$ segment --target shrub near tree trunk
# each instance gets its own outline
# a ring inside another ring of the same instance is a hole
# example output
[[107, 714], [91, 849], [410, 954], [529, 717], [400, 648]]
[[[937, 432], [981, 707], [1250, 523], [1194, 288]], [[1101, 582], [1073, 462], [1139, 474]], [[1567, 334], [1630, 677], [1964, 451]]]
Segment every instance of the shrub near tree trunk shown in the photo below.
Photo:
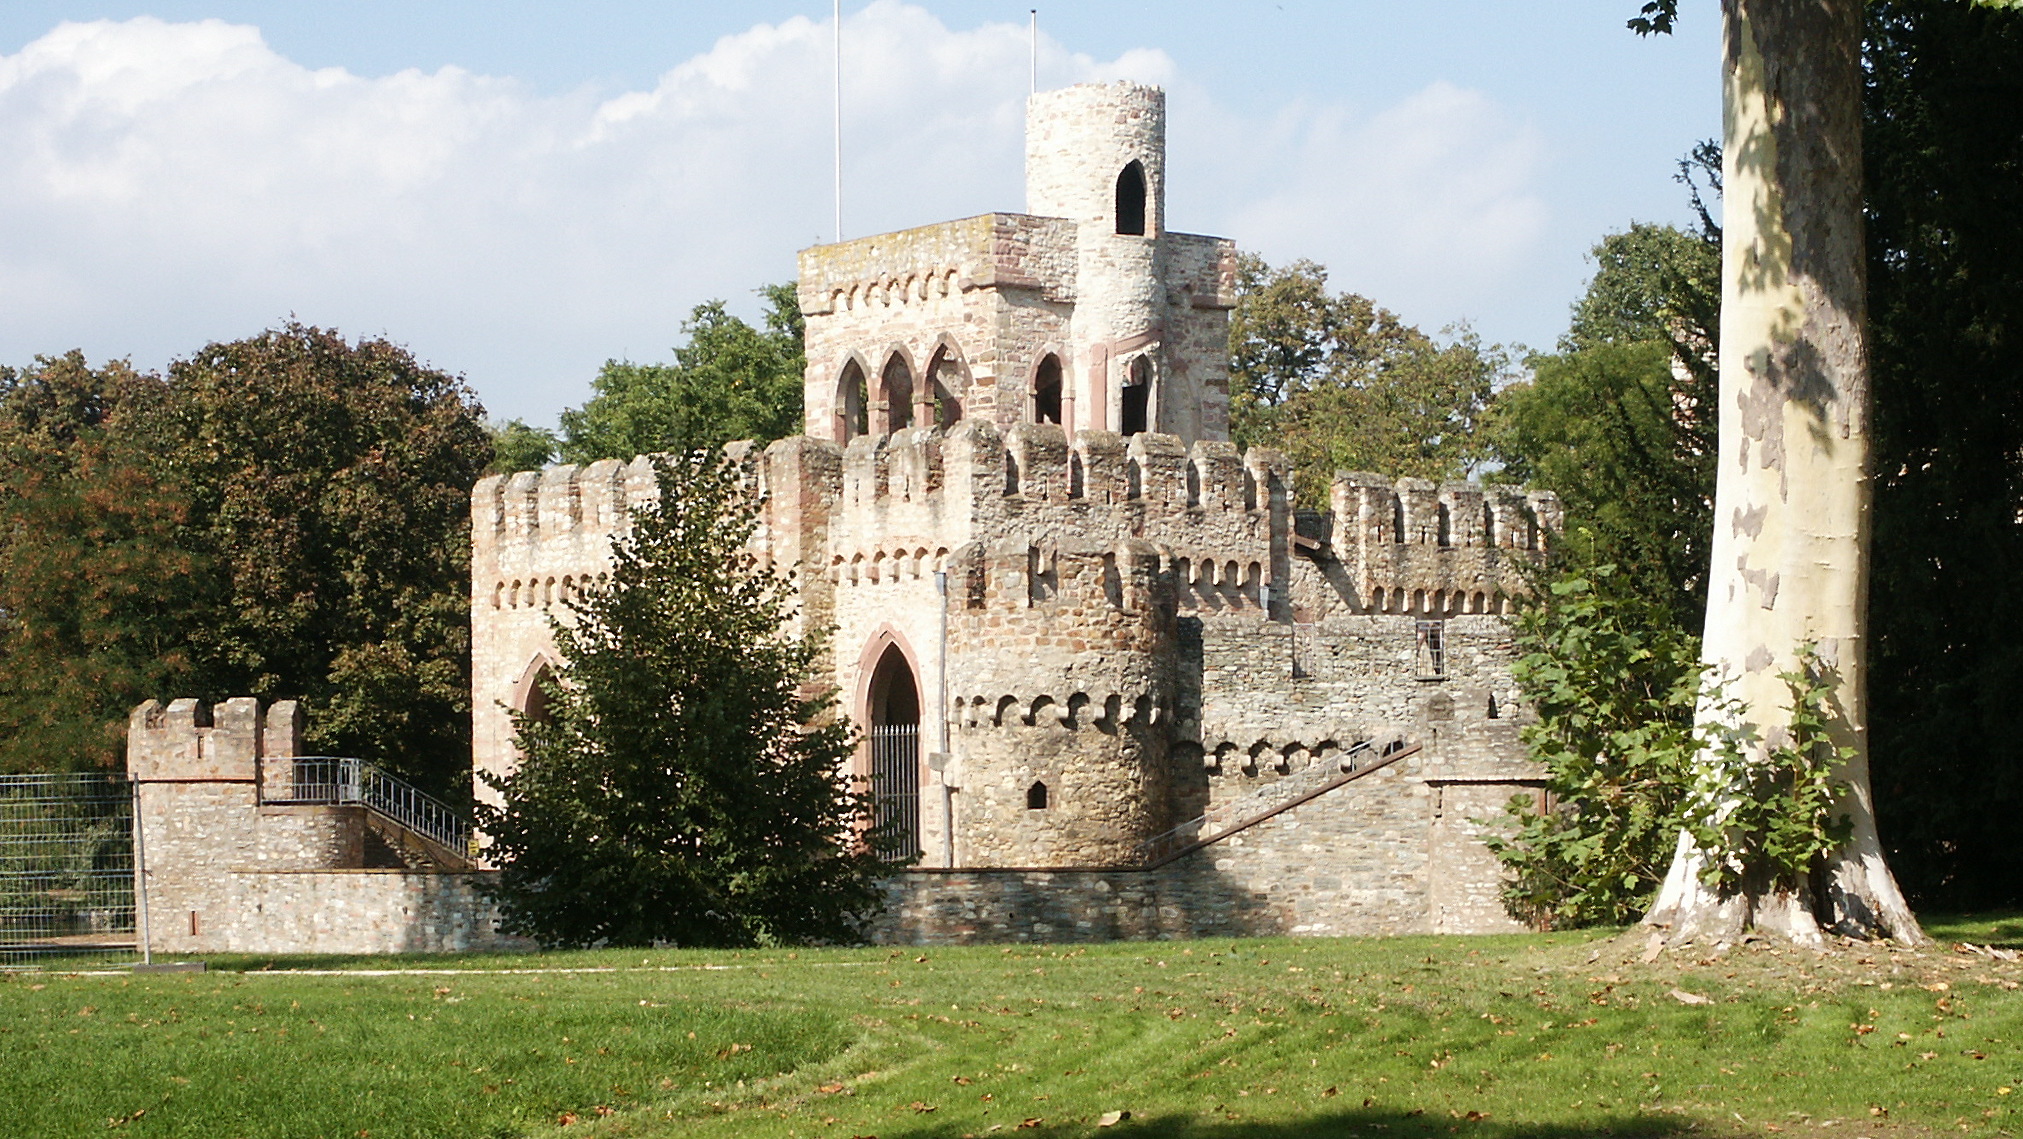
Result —
[[554, 625], [561, 666], [549, 687], [547, 718], [515, 720], [523, 758], [516, 772], [493, 782], [504, 808], [481, 810], [481, 822], [504, 869], [497, 888], [509, 928], [554, 946], [635, 945], [731, 946], [852, 939], [877, 898], [873, 877], [882, 864], [853, 834], [866, 806], [845, 783], [854, 732], [833, 709], [833, 696], [803, 694], [820, 649], [818, 634], [790, 634], [791, 594], [783, 578], [748, 551], [757, 509], [733, 466], [712, 452], [656, 461], [660, 500], [635, 512], [628, 531], [614, 543], [612, 574], [567, 605], [574, 621]]

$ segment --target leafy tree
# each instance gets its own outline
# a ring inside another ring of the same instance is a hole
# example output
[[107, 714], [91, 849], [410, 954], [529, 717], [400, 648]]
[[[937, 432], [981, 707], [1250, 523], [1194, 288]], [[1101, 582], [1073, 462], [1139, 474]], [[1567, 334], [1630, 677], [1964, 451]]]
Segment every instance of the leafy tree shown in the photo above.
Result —
[[562, 412], [562, 460], [581, 463], [607, 458], [629, 459], [639, 454], [713, 448], [733, 440], [750, 439], [763, 443], [798, 433], [802, 426], [802, 394], [805, 365], [802, 345], [804, 325], [794, 284], [767, 285], [759, 290], [767, 304], [761, 330], [730, 314], [720, 299], [697, 305], [683, 327], [689, 342], [676, 350], [673, 365], [608, 361], [593, 384], [596, 395], [582, 407]]
[[155, 382], [119, 361], [94, 370], [75, 352], [20, 371], [0, 370], [0, 771], [15, 772], [117, 766], [123, 755], [126, 711], [145, 698], [192, 685], [194, 664], [183, 628], [190, 615], [215, 607], [214, 559], [181, 541], [191, 511], [184, 489], [151, 464], [147, 446], [106, 426], [110, 416]]
[[[1559, 492], [1572, 525], [1587, 532], [1588, 542], [1575, 548], [1593, 564], [1610, 564], [1638, 583], [1639, 590], [1666, 603], [1650, 615], [1696, 628], [1704, 606], [1714, 480], [1716, 388], [1713, 353], [1718, 342], [1718, 232], [1685, 233], [1668, 226], [1635, 224], [1626, 232], [1607, 236], [1594, 250], [1597, 272], [1573, 312], [1571, 325], [1556, 354], [1531, 357], [1532, 379], [1501, 390], [1485, 420], [1485, 436], [1509, 477]], [[1704, 147], [1695, 152], [1699, 162], [1719, 160]]]
[[349, 344], [333, 332], [292, 323], [254, 338], [207, 346], [157, 378], [114, 365], [93, 373], [74, 355], [16, 377], [0, 417], [5, 457], [5, 581], [0, 587], [7, 623], [0, 665], [0, 757], [17, 767], [116, 762], [118, 733], [131, 704], [150, 695], [301, 697], [308, 707], [311, 745], [328, 753], [369, 756], [443, 794], [468, 793], [468, 492], [492, 454], [479, 409], [458, 379], [420, 365], [405, 349], [378, 339]]
[[487, 423], [494, 456], [484, 472], [489, 475], [540, 469], [555, 462], [560, 449], [560, 441], [553, 431], [528, 425], [522, 420], [517, 418], [501, 423]]
[[2023, 810], [2023, 740], [2014, 727], [2015, 694], [2023, 688], [2023, 533], [2017, 514], [2023, 499], [2023, 255], [2023, 8], [1996, 9], [1939, 0], [1880, 0], [1866, 7], [1863, 140], [1876, 461], [1871, 740], [1877, 807], [1888, 856], [1914, 898], [1924, 905], [1975, 908], [2023, 904], [2023, 850], [2010, 827]]
[[1361, 296], [1329, 292], [1324, 268], [1307, 260], [1276, 268], [1248, 254], [1239, 264], [1238, 297], [1230, 328], [1232, 437], [1242, 446], [1263, 445], [1284, 449], [1295, 465], [1296, 493], [1305, 505], [1323, 505], [1336, 469], [1369, 469], [1389, 474], [1441, 478], [1462, 476], [1482, 458], [1473, 428], [1507, 363], [1500, 349], [1484, 345], [1464, 328], [1441, 343]]
[[1702, 688], [1698, 639], [1681, 629], [1665, 606], [1613, 566], [1605, 564], [1557, 574], [1544, 581], [1544, 603], [1523, 607], [1516, 622], [1517, 660], [1512, 669], [1538, 719], [1523, 729], [1524, 742], [1547, 769], [1544, 803], [1522, 795], [1508, 805], [1515, 827], [1486, 841], [1512, 873], [1503, 893], [1512, 914], [1545, 928], [1626, 924], [1641, 915], [1662, 880], [1686, 817], [1694, 752], [1693, 715]]
[[818, 636], [787, 634], [792, 594], [781, 576], [749, 552], [757, 508], [734, 470], [713, 452], [656, 461], [661, 498], [634, 514], [629, 530], [614, 545], [611, 578], [567, 603], [572, 621], [553, 626], [561, 665], [549, 691], [548, 717], [516, 720], [523, 758], [516, 772], [493, 781], [505, 806], [480, 810], [503, 870], [498, 889], [510, 927], [552, 945], [742, 945], [848, 939], [875, 901], [876, 856], [856, 846], [851, 831], [866, 805], [844, 785], [854, 735], [829, 696], [804, 693], [820, 648]]

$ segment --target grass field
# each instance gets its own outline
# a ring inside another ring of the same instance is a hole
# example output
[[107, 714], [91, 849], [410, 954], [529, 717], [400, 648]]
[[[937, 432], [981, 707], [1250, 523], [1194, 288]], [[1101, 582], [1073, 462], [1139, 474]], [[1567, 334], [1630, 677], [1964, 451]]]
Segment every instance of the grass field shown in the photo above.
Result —
[[[1777, 1133], [1834, 1137], [2012, 1133], [2023, 1091], [2023, 965], [1947, 948], [1916, 954], [1857, 948], [1819, 954], [1753, 943], [1717, 958], [1642, 960], [1635, 939], [1573, 934], [1514, 937], [1243, 941], [969, 949], [600, 953], [355, 961], [216, 960], [207, 975], [97, 976], [19, 975], [0, 982], [0, 1134], [247, 1137], [581, 1136], [936, 1137], [1188, 1136], [1192, 1139], [1281, 1139], [1333, 1135], [1515, 1137]], [[2023, 918], [1932, 923], [1947, 941], [2023, 945]]]

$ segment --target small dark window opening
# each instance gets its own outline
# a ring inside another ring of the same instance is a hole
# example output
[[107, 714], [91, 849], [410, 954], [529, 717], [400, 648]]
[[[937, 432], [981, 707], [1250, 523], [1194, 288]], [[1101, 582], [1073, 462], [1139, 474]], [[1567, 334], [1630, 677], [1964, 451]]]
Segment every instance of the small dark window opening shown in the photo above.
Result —
[[1125, 166], [1118, 176], [1116, 187], [1116, 232], [1121, 235], [1144, 235], [1146, 231], [1146, 201], [1147, 193], [1143, 165], [1135, 160]]
[[1042, 359], [1035, 373], [1033, 402], [1034, 422], [1060, 425], [1062, 406], [1062, 369], [1059, 359], [1050, 353]]
[[1437, 544], [1441, 547], [1449, 547], [1452, 543], [1452, 524], [1450, 507], [1444, 503], [1440, 503], [1437, 508]]
[[1406, 531], [1405, 518], [1402, 500], [1394, 501], [1393, 522], [1393, 539], [1395, 543], [1403, 544], [1406, 540]]
[[1148, 360], [1142, 356], [1132, 361], [1122, 393], [1121, 432], [1125, 437], [1149, 431], [1149, 415], [1152, 384], [1151, 367]]
[[1042, 810], [1047, 809], [1049, 804], [1048, 789], [1044, 782], [1035, 781], [1028, 790], [1026, 796], [1026, 805], [1028, 810]]
[[1500, 710], [1496, 697], [1492, 694], [1488, 697], [1487, 712], [1487, 718], [1492, 720], [1500, 718]]
[[1490, 548], [1496, 547], [1497, 541], [1494, 508], [1491, 503], [1485, 502], [1483, 510], [1482, 527], [1482, 546]]

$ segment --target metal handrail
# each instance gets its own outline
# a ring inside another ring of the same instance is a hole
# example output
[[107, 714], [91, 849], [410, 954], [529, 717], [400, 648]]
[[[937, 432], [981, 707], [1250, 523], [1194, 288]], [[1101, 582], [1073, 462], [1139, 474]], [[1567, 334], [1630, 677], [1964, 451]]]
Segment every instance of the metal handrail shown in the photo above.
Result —
[[346, 757], [292, 757], [289, 783], [266, 794], [266, 802], [282, 804], [321, 805], [360, 805], [403, 828], [461, 856], [469, 852], [473, 825], [452, 807], [364, 760]]

